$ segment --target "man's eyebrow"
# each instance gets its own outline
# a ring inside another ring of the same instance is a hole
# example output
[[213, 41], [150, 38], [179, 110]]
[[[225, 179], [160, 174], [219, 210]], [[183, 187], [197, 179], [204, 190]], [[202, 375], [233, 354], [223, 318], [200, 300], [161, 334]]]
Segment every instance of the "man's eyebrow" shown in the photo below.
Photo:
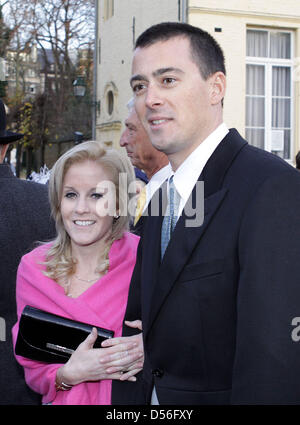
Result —
[[153, 72], [153, 76], [158, 76], [167, 73], [172, 72], [183, 73], [185, 72], [180, 69], [175, 67], [169, 67], [165, 68], [161, 68]]
[[[165, 68], [161, 68], [153, 72], [152, 75], [155, 77], [162, 75], [169, 72], [174, 72], [183, 74], [185, 72], [180, 69], [181, 68], [171, 67], [167, 67]], [[132, 76], [130, 80], [130, 85], [132, 85], [133, 81], [148, 81], [147, 77], [144, 77], [146, 76], [139, 74], [135, 74], [137, 75]]]
[[148, 81], [148, 79], [144, 76], [140, 74], [139, 74], [132, 76], [130, 80], [130, 84], [132, 87], [132, 82], [137, 80], [139, 81], [143, 80], [141, 81]]

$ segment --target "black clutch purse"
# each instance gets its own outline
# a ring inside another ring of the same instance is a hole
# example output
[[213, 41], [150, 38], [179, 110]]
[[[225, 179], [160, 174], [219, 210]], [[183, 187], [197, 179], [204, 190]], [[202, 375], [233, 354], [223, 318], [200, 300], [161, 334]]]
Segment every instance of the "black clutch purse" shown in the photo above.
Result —
[[94, 326], [97, 330], [98, 336], [93, 348], [101, 348], [101, 342], [108, 338], [115, 336], [113, 331], [69, 319], [37, 309], [27, 305], [24, 309], [22, 313], [19, 325], [19, 330], [15, 350], [16, 354], [30, 359], [48, 363], [66, 363], [73, 352], [78, 346], [89, 334]]

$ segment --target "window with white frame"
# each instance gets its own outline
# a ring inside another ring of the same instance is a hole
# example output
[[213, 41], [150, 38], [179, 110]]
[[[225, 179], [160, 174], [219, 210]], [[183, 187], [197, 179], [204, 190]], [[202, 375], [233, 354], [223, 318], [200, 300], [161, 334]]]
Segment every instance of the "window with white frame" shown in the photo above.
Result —
[[250, 144], [274, 153], [289, 161], [292, 157], [292, 122], [293, 114], [292, 65], [293, 67], [292, 47], [293, 41], [292, 32], [279, 30], [247, 29], [246, 88], [246, 138]]

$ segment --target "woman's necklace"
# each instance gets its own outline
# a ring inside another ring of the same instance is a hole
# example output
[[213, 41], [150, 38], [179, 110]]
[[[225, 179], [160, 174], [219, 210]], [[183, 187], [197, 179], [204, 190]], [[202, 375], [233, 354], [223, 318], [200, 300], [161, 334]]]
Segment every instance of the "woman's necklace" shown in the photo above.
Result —
[[[108, 272], [109, 266], [109, 253], [113, 240], [111, 240], [108, 244], [104, 252], [104, 256], [105, 260], [100, 264], [97, 267], [97, 271], [95, 272], [99, 274], [99, 275], [98, 277], [90, 279], [86, 279], [76, 274], [72, 275], [75, 277], [80, 281], [90, 284], [90, 283], [94, 283], [98, 281], [100, 277], [100, 275], [104, 275]], [[71, 279], [68, 279], [68, 283], [64, 285], [67, 288], [72, 284], [71, 283]], [[72, 297], [72, 293], [66, 293], [68, 296]], [[66, 292], [67, 292], [67, 289], [66, 288]]]
[[96, 282], [99, 278], [99, 277], [91, 279], [84, 279], [79, 276], [75, 274], [75, 277], [79, 280], [83, 282], [89, 283], [94, 282]]

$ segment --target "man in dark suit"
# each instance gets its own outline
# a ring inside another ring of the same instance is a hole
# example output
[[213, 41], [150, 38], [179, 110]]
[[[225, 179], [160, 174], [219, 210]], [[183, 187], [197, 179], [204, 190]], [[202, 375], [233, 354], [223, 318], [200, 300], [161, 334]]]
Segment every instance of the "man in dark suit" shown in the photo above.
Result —
[[[136, 398], [136, 403], [170, 404], [300, 404], [300, 345], [292, 336], [294, 318], [300, 315], [300, 229], [299, 222], [300, 200], [300, 175], [295, 169], [274, 155], [248, 145], [235, 129], [228, 129], [223, 122], [222, 108], [226, 85], [226, 79], [223, 53], [216, 41], [206, 32], [186, 24], [176, 23], [163, 23], [149, 28], [137, 40], [133, 61], [131, 83], [135, 97], [135, 108], [155, 148], [167, 154], [174, 174], [162, 188], [162, 195], [168, 191], [167, 214], [150, 215], [145, 222], [130, 290], [126, 316], [127, 320], [142, 319], [145, 359], [141, 383], [144, 389], [144, 400]], [[122, 393], [121, 383], [117, 383], [113, 388], [113, 403], [133, 403], [129, 391]], [[204, 181], [204, 210], [202, 215], [201, 189]], [[129, 336], [130, 330], [124, 325], [124, 334]], [[151, 200], [150, 209], [156, 200], [156, 197]]]
[[3, 163], [9, 143], [15, 142], [24, 135], [6, 131], [6, 116], [4, 104], [0, 99], [0, 225], [0, 306], [1, 328], [0, 351], [1, 366], [0, 371], [0, 405], [13, 405], [40, 404], [40, 396], [31, 391], [25, 382], [23, 370], [17, 363], [14, 357], [12, 344], [11, 329], [17, 320], [15, 294], [16, 273], [20, 259], [27, 252], [34, 248], [34, 242], [49, 240], [55, 236], [55, 229], [54, 224], [50, 217], [50, 210], [47, 187], [41, 184], [21, 180], [15, 177], [9, 165]]

